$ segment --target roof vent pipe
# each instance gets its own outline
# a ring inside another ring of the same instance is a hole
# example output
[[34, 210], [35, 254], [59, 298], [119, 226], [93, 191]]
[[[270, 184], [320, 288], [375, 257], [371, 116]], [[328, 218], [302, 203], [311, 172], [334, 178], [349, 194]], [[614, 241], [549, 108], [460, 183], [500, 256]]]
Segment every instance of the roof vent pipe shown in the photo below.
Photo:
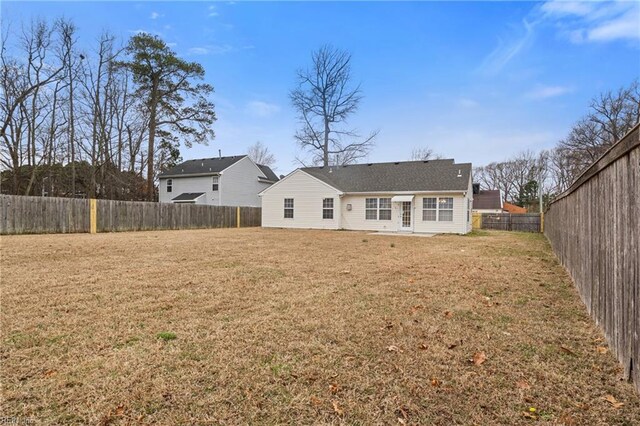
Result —
[[458, 171], [458, 173], [457, 177], [462, 177], [461, 170], [460, 168]]
[[221, 153], [221, 149], [218, 150], [219, 156], [220, 160], [222, 157]]

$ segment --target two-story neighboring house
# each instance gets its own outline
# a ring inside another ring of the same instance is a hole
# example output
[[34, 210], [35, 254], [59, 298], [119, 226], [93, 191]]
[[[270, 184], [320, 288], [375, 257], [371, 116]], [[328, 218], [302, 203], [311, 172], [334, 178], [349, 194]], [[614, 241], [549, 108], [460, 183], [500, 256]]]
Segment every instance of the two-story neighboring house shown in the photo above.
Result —
[[261, 202], [258, 194], [279, 180], [269, 167], [256, 164], [246, 155], [211, 158], [188, 160], [162, 173], [159, 177], [159, 202], [186, 203], [233, 206], [260, 206]]

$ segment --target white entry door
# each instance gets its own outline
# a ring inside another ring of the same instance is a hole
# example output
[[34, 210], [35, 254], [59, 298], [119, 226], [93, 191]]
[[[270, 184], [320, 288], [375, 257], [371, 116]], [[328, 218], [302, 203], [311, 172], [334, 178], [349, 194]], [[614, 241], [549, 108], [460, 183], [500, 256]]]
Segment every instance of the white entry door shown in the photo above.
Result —
[[412, 201], [403, 201], [401, 203], [400, 226], [400, 231], [412, 231]]

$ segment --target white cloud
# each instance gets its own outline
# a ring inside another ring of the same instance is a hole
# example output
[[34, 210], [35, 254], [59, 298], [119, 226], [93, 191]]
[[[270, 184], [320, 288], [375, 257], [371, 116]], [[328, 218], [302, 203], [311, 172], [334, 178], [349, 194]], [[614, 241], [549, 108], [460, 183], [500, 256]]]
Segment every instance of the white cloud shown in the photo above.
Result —
[[154, 11], [155, 12], [151, 12], [150, 17], [150, 19], [154, 20], [160, 17], [164, 16], [159, 13]]
[[461, 98], [458, 102], [458, 106], [465, 108], [473, 108], [478, 106], [479, 104], [478, 102], [472, 99], [466, 98]]
[[526, 97], [530, 99], [537, 100], [541, 100], [555, 97], [563, 95], [571, 92], [573, 90], [571, 88], [564, 86], [550, 86], [538, 85], [537, 87], [527, 93], [526, 92]]
[[212, 5], [208, 7], [208, 16], [213, 17], [219, 16], [219, 14], [215, 5]]
[[480, 68], [481, 71], [490, 74], [495, 74], [501, 70], [517, 55], [524, 49], [530, 45], [533, 40], [535, 23], [530, 23], [526, 19], [522, 21], [522, 34], [510, 36], [508, 41], [500, 40], [498, 45], [484, 60]]
[[280, 107], [278, 105], [261, 101], [254, 100], [247, 103], [246, 108], [245, 107], [246, 112], [252, 115], [263, 118], [272, 116], [276, 114], [280, 111]]
[[209, 53], [209, 51], [207, 48], [203, 47], [192, 47], [187, 50], [188, 55], [189, 54], [194, 55], [205, 55]]
[[595, 41], [610, 41], [620, 39], [633, 39], [640, 40], [640, 8], [630, 10], [626, 13], [614, 19], [604, 22], [588, 31], [588, 40]]
[[609, 42], [619, 40], [640, 40], [640, 2], [632, 1], [594, 2], [569, 2], [556, 0], [544, 3], [540, 8], [544, 19], [554, 23], [572, 43], [597, 42]]

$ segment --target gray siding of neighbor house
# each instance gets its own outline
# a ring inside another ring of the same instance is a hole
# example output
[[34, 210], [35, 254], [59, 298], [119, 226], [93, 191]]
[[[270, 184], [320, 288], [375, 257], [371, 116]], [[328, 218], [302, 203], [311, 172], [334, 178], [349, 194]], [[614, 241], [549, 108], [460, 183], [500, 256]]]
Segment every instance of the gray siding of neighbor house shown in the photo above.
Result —
[[258, 176], [266, 177], [250, 158], [246, 157], [224, 170], [221, 175], [220, 186], [222, 205], [235, 206], [246, 206], [261, 207], [261, 201], [258, 194], [270, 186], [271, 184], [258, 181]]
[[[261, 207], [261, 202], [258, 194], [272, 184], [258, 181], [259, 176], [266, 177], [261, 169], [250, 159], [246, 157], [220, 172], [218, 191], [213, 191], [213, 176], [190, 176], [167, 178], [160, 178], [159, 202], [171, 202], [174, 197], [186, 192], [205, 192], [204, 203], [211, 205], [238, 206], [244, 206]], [[167, 180], [172, 178], [173, 188], [171, 193], [167, 192]]]

